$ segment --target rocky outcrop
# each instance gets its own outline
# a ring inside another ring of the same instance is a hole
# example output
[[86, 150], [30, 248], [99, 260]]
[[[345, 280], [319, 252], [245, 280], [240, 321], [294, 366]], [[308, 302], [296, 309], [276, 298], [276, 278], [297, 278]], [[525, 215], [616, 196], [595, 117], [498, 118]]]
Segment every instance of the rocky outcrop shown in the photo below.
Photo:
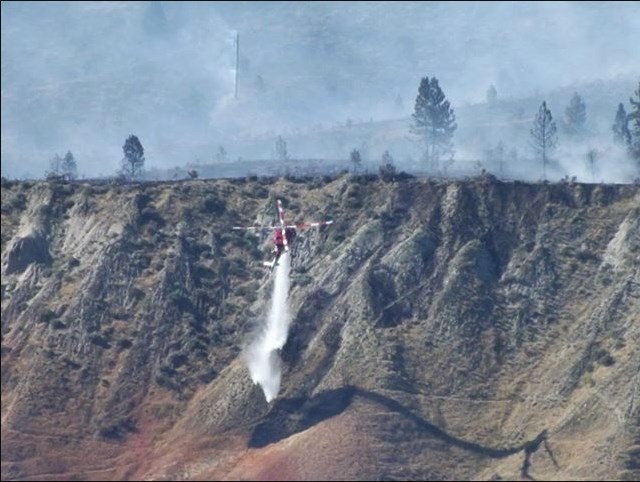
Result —
[[31, 263], [46, 264], [51, 263], [51, 256], [48, 249], [48, 244], [43, 233], [35, 232], [34, 233], [15, 239], [7, 249], [6, 264], [4, 271], [6, 275], [17, 273], [22, 273]]

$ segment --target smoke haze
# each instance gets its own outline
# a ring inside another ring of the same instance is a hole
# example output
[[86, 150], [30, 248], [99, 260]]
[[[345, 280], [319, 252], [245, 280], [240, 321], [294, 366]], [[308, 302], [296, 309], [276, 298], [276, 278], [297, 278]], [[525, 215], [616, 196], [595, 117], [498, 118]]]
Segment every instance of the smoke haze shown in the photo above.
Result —
[[[495, 138], [525, 138], [540, 99], [557, 96], [558, 102], [547, 101], [558, 120], [575, 89], [584, 96], [590, 121], [598, 127], [596, 133], [609, 143], [611, 125], [619, 101], [627, 104], [640, 76], [640, 61], [633, 40], [640, 29], [640, 3], [627, 2], [2, 2], [2, 117], [1, 144], [2, 174], [11, 177], [42, 177], [53, 154], [73, 151], [83, 176], [112, 175], [119, 166], [124, 140], [134, 132], [144, 145], [148, 169], [214, 162], [217, 145], [225, 145], [229, 160], [271, 158], [275, 136], [284, 135], [292, 157], [346, 159], [351, 148], [362, 148], [374, 160], [388, 147], [398, 160], [416, 156], [405, 130], [421, 76], [436, 76], [455, 109], [460, 127], [454, 139], [457, 159], [478, 159]], [[495, 84], [502, 107], [496, 116], [481, 110], [489, 84]], [[240, 32], [239, 98], [234, 100], [235, 34]], [[517, 146], [522, 156], [527, 144], [519, 140]], [[498, 119], [505, 127], [486, 128]]]

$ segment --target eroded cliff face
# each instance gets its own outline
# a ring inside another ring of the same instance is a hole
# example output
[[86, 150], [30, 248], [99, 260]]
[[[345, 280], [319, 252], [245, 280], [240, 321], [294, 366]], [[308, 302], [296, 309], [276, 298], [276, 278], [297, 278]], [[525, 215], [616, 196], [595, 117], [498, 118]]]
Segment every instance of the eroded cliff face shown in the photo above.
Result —
[[[375, 178], [308, 180], [218, 180], [124, 186], [15, 183], [2, 186], [2, 479], [200, 478], [256, 479], [525, 478], [639, 478], [640, 442], [640, 188], [636, 186], [500, 183], [489, 179], [445, 183], [414, 179], [385, 183]], [[294, 249], [290, 302], [293, 318], [289, 339], [281, 353], [284, 367], [280, 394], [270, 405], [250, 380], [241, 353], [252, 329], [265, 313], [271, 284], [261, 262], [269, 257], [270, 236], [230, 231], [233, 224], [269, 223], [279, 196], [293, 221], [324, 217], [336, 219], [331, 227], [300, 232]]]

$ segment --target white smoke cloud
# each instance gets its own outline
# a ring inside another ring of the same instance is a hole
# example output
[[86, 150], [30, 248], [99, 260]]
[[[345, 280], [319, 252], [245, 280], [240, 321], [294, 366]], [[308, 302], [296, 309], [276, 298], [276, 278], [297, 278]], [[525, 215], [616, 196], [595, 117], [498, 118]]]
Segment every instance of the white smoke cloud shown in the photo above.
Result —
[[270, 309], [266, 320], [259, 328], [252, 343], [248, 347], [245, 352], [245, 357], [253, 383], [261, 385], [267, 402], [274, 399], [279, 391], [281, 379], [281, 360], [278, 352], [286, 343], [290, 321], [290, 315], [288, 307], [288, 303], [290, 260], [288, 253], [284, 253], [281, 257], [276, 268], [275, 278]]
[[[82, 175], [112, 175], [119, 168], [124, 140], [133, 132], [144, 145], [147, 169], [172, 167], [192, 162], [213, 162], [218, 145], [224, 145], [230, 159], [268, 159], [277, 135], [284, 135], [293, 158], [348, 159], [349, 151], [367, 139], [371, 154], [389, 149], [396, 159], [407, 157], [410, 148], [393, 126], [374, 133], [364, 129], [346, 129], [330, 135], [305, 135], [350, 120], [356, 125], [371, 120], [409, 119], [421, 77], [436, 76], [457, 114], [459, 127], [454, 140], [458, 159], [477, 159], [485, 148], [496, 145], [498, 136], [523, 152], [528, 139], [514, 139], [501, 127], [486, 139], [488, 146], [479, 146], [489, 129], [478, 132], [474, 118], [483, 123], [533, 117], [544, 99], [557, 119], [575, 90], [586, 100], [589, 119], [604, 118], [607, 136], [619, 101], [626, 104], [636, 87], [640, 64], [632, 39], [640, 29], [640, 2], [160, 2], [1, 2], [1, 98], [0, 161], [4, 177], [43, 176], [51, 156], [72, 150]], [[495, 84], [500, 102], [514, 98], [513, 113], [499, 119], [462, 111], [466, 103], [484, 103], [488, 84]], [[234, 95], [236, 64], [235, 34], [240, 33], [238, 99]], [[606, 82], [591, 95], [579, 86], [599, 80]], [[568, 89], [559, 103], [546, 94], [560, 88]], [[620, 89], [610, 84], [619, 81], [629, 84]]]

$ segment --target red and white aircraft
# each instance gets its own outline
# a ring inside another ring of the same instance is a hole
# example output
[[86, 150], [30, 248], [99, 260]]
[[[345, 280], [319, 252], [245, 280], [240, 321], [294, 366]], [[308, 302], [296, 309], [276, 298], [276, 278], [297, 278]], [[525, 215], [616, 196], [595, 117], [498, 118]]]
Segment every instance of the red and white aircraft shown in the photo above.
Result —
[[262, 263], [267, 267], [273, 269], [277, 264], [280, 257], [284, 252], [288, 252], [296, 236], [296, 230], [311, 227], [330, 225], [334, 220], [307, 223], [303, 223], [291, 225], [287, 225], [284, 218], [284, 211], [281, 200], [278, 198], [277, 203], [280, 226], [252, 226], [250, 227], [238, 226], [231, 228], [234, 230], [274, 230], [274, 247], [273, 251], [274, 257], [273, 261]]

